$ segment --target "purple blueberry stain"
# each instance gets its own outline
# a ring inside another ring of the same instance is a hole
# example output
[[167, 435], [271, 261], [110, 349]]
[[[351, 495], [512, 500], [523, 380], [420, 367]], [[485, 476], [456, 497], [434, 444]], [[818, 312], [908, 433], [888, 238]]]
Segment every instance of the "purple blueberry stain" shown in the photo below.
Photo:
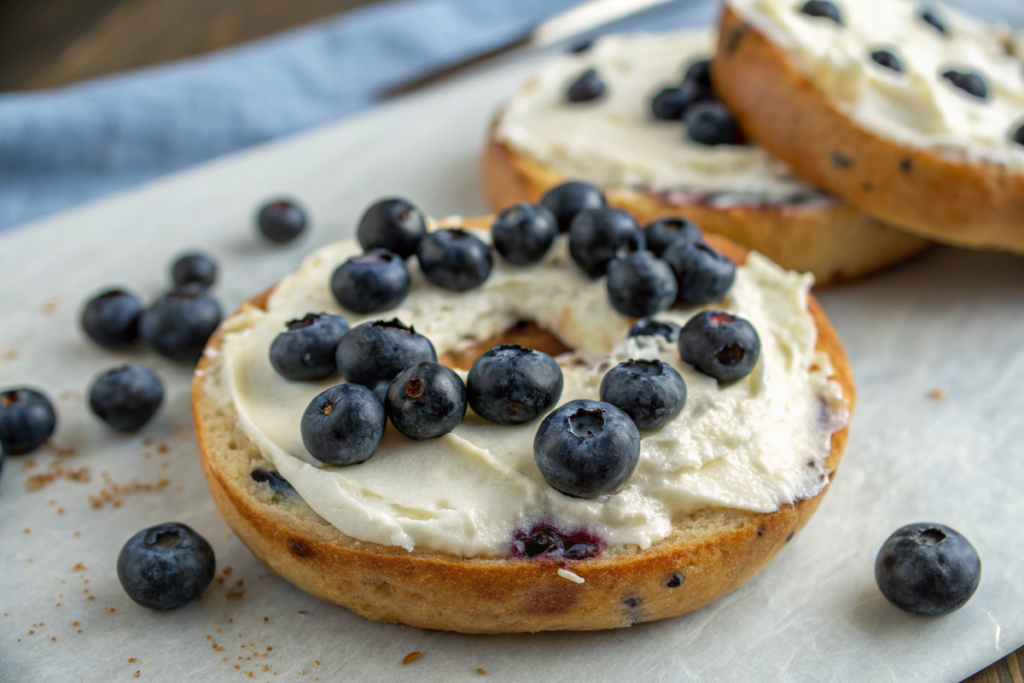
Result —
[[516, 528], [512, 534], [509, 555], [511, 559], [556, 561], [561, 560], [582, 560], [596, 557], [600, 554], [603, 542], [599, 537], [584, 529], [565, 531], [548, 522], [540, 522], [528, 527], [522, 526]]

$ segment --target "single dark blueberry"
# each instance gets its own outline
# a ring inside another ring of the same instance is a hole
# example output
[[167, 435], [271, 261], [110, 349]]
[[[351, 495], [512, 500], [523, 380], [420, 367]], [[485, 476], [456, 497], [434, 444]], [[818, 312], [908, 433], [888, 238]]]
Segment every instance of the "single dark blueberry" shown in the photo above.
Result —
[[570, 227], [569, 250], [574, 261], [588, 276], [595, 279], [604, 275], [611, 261], [618, 257], [643, 249], [645, 245], [644, 234], [634, 218], [628, 213], [620, 209], [605, 208], [603, 209], [587, 209], [577, 214]]
[[30, 452], [42, 445], [54, 432], [57, 420], [55, 411], [49, 399], [39, 391], [28, 388], [13, 388], [0, 391], [0, 440], [7, 455], [18, 455]]
[[570, 181], [554, 187], [549, 190], [542, 196], [540, 204], [549, 209], [555, 217], [560, 232], [568, 232], [574, 217], [583, 210], [604, 208], [607, 204], [605, 196], [599, 188], [591, 184], [578, 181]]
[[394, 308], [402, 303], [409, 292], [411, 281], [410, 274], [403, 258], [383, 248], [373, 248], [365, 253], [348, 259], [333, 272], [330, 285], [335, 298], [344, 308], [358, 313], [367, 314], [382, 312]]
[[92, 411], [97, 417], [118, 431], [131, 432], [138, 430], [154, 416], [162, 403], [164, 396], [164, 387], [158, 375], [149, 367], [139, 364], [128, 364], [108, 370], [96, 377], [89, 390], [89, 404]]
[[182, 255], [174, 262], [171, 269], [172, 281], [177, 286], [192, 284], [197, 284], [204, 287], [210, 287], [215, 283], [217, 276], [217, 265], [212, 256], [202, 252], [193, 252]]
[[696, 224], [686, 218], [678, 217], [665, 217], [649, 223], [644, 229], [647, 248], [656, 256], [661, 258], [667, 248], [676, 241], [694, 242], [703, 241], [703, 234]]
[[561, 531], [551, 524], [540, 523], [528, 528], [518, 528], [513, 532], [509, 555], [515, 559], [562, 560], [581, 560], [596, 557], [600, 554], [602, 543], [600, 538], [584, 530], [569, 532]]
[[438, 363], [428, 361], [409, 366], [393, 380], [387, 391], [384, 408], [393, 425], [404, 435], [419, 440], [435, 438], [452, 431], [462, 421], [467, 409], [467, 389], [460, 376], [450, 369]]
[[981, 76], [975, 73], [969, 72], [963, 72], [951, 69], [943, 72], [942, 76], [954, 86], [970, 95], [980, 99], [987, 99], [987, 85], [985, 79]]
[[506, 208], [499, 213], [491, 228], [494, 247], [505, 260], [515, 265], [528, 265], [538, 262], [547, 254], [559, 233], [557, 221], [553, 213], [546, 207], [540, 204], [518, 203]]
[[300, 319], [293, 320], [286, 323], [286, 330], [277, 335], [269, 350], [270, 361], [275, 370], [284, 378], [294, 381], [316, 381], [332, 376], [337, 369], [336, 356], [337, 348], [342, 338], [350, 330], [350, 325], [344, 317], [324, 313], [316, 314], [310, 313]]
[[260, 232], [269, 240], [277, 244], [283, 244], [291, 241], [298, 237], [305, 229], [307, 225], [307, 217], [303, 208], [293, 201], [288, 199], [279, 199], [268, 203], [261, 208], [257, 216], [257, 226]]
[[117, 562], [117, 575], [124, 590], [134, 602], [151, 609], [165, 611], [179, 608], [201, 595], [213, 579], [215, 568], [215, 556], [212, 548], [204, 538], [184, 524], [172, 522], [150, 527], [139, 532], [129, 539], [120, 552]]
[[418, 262], [423, 273], [430, 282], [445, 289], [458, 292], [463, 292], [476, 287], [486, 281], [493, 267], [493, 261], [490, 250], [486, 244], [472, 233], [456, 228], [435, 230], [421, 240], [416, 253]]
[[512, 344], [503, 344], [490, 349], [475, 360], [467, 376], [467, 393], [469, 406], [484, 419], [501, 424], [520, 424], [530, 421], [556, 404], [561, 396], [564, 384], [563, 373], [556, 361], [547, 354]]
[[608, 275], [606, 284], [610, 302], [615, 310], [624, 316], [638, 318], [653, 315], [671, 306], [677, 299], [677, 283], [674, 273], [667, 263], [657, 258], [650, 251], [642, 250], [614, 260], [608, 265]]
[[337, 466], [351, 465], [364, 462], [378, 450], [386, 425], [384, 407], [367, 387], [356, 384], [343, 384], [331, 388], [316, 396], [308, 405], [301, 419], [300, 427], [303, 444], [311, 456], [324, 463]]
[[760, 340], [754, 327], [744, 319], [719, 310], [706, 310], [692, 317], [681, 330], [678, 345], [681, 358], [701, 372], [715, 378], [720, 382], [731, 382], [747, 376], [756, 365], [760, 352]]
[[692, 62], [686, 70], [684, 76], [684, 81], [692, 81], [702, 86], [710, 91], [714, 88], [711, 79], [711, 61], [708, 57]]
[[671, 573], [665, 584], [666, 588], [676, 588], [680, 586], [684, 583], [684, 578], [681, 574], [677, 573]]
[[688, 242], [678, 241], [670, 246], [663, 254], [663, 258], [673, 271], [677, 279], [678, 287], [677, 302], [693, 306], [706, 304], [721, 300], [730, 289], [735, 279], [736, 268], [732, 261], [702, 241]]
[[902, 72], [903, 68], [899, 58], [893, 52], [886, 50], [878, 50], [871, 52], [871, 59], [878, 64], [882, 66], [897, 72]]
[[266, 483], [276, 495], [287, 496], [296, 494], [294, 487], [276, 471], [260, 469], [256, 469], [251, 472], [252, 479], [258, 483]]
[[800, 11], [808, 16], [826, 18], [831, 20], [840, 25], [844, 25], [840, 11], [836, 5], [828, 0], [809, 0], [801, 7]]
[[337, 348], [336, 361], [338, 370], [347, 381], [370, 386], [382, 380], [390, 381], [409, 365], [424, 361], [437, 361], [436, 351], [428, 338], [415, 332], [414, 327], [408, 327], [395, 318], [390, 321], [371, 321], [360, 324], [344, 335]]
[[665, 88], [655, 95], [651, 103], [651, 109], [654, 116], [659, 119], [677, 121], [683, 119], [687, 111], [696, 103], [714, 99], [714, 95], [710, 89], [692, 80], [685, 80], [680, 86]]
[[1012, 134], [1011, 139], [1016, 143], [1020, 145], [1024, 145], [1024, 124], [1021, 124]]
[[709, 146], [726, 145], [745, 145], [745, 137], [738, 123], [732, 113], [719, 101], [703, 101], [689, 107], [684, 118], [688, 138], [697, 143]]
[[621, 363], [607, 372], [602, 380], [600, 391], [601, 401], [614, 405], [627, 414], [641, 431], [660, 428], [681, 412], [686, 403], [687, 389], [684, 379], [674, 368], [661, 360], [631, 360]]
[[933, 8], [923, 9], [920, 16], [923, 21], [931, 26], [942, 35], [947, 35], [947, 29], [945, 24]]
[[581, 74], [577, 78], [569, 87], [567, 93], [567, 98], [569, 102], [577, 103], [589, 101], [597, 99], [604, 95], [606, 87], [600, 76], [595, 69], [588, 69]]
[[673, 343], [677, 341], [681, 329], [679, 325], [673, 322], [667, 321], [659, 321], [646, 317], [638, 320], [631, 326], [628, 335], [629, 337], [650, 336], [661, 336]]
[[426, 221], [421, 211], [413, 204], [403, 199], [389, 198], [377, 202], [368, 209], [361, 218], [357, 230], [357, 238], [364, 250], [385, 249], [405, 259], [415, 254], [420, 241], [427, 234]]
[[537, 431], [534, 443], [535, 462], [547, 482], [562, 493], [579, 498], [593, 498], [616, 492], [631, 476], [639, 460], [640, 436], [636, 426], [626, 413], [609, 404], [590, 400], [575, 400], [557, 408], [544, 419]]
[[973, 595], [979, 584], [981, 576], [981, 562], [975, 549], [966, 538], [951, 528], [939, 524], [917, 523], [902, 527], [889, 537], [879, 551], [875, 566], [876, 581], [883, 595], [900, 609], [917, 614], [933, 616], [947, 614], [961, 608]]
[[115, 350], [124, 348], [134, 343], [139, 338], [138, 322], [144, 308], [142, 301], [136, 295], [121, 289], [109, 289], [95, 296], [88, 301], [82, 312], [81, 324], [88, 337], [97, 344], [106, 348]]
[[221, 321], [221, 310], [219, 304], [202, 288], [195, 285], [188, 285], [176, 289], [158, 298], [142, 315], [139, 322], [140, 335], [147, 344], [159, 353], [172, 360], [183, 362], [195, 363], [202, 355], [205, 345]]

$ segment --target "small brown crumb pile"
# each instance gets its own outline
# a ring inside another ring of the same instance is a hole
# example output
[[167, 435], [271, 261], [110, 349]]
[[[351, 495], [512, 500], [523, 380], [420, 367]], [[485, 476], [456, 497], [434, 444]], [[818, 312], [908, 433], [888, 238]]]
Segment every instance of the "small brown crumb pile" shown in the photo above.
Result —
[[51, 463], [46, 471], [39, 474], [32, 475], [26, 479], [26, 489], [31, 492], [37, 491], [42, 489], [52, 482], [59, 478], [63, 478], [82, 483], [89, 483], [91, 480], [91, 471], [89, 467], [71, 468], [65, 466], [60, 461], [56, 460]]
[[103, 472], [105, 487], [97, 495], [89, 497], [93, 508], [99, 509], [107, 503], [111, 503], [115, 508], [121, 506], [125, 495], [141, 492], [160, 492], [170, 483], [170, 479], [162, 475], [152, 482], [140, 482], [134, 478], [127, 484], [122, 485], [115, 483], [109, 473]]

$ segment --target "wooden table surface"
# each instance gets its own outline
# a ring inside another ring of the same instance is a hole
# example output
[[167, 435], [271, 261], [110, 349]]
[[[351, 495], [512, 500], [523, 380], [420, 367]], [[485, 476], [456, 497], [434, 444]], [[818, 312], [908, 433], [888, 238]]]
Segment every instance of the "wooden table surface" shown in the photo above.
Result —
[[[376, 0], [164, 0], [3, 0], [0, 4], [0, 92], [49, 88], [129, 69], [196, 55], [298, 26]], [[1024, 647], [968, 679], [968, 683], [1024, 683]]]

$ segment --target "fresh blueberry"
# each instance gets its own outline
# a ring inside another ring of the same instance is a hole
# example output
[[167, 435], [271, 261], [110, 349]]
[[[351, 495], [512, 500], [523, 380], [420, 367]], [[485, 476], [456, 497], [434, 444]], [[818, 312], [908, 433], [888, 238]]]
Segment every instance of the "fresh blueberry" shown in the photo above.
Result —
[[946, 71], [942, 74], [944, 78], [957, 88], [976, 98], [983, 99], [987, 99], [987, 87], [986, 82], [983, 77], [975, 73], [967, 72], [963, 72], [951, 69]]
[[678, 286], [677, 301], [687, 305], [702, 305], [721, 300], [728, 291], [734, 281], [736, 272], [735, 263], [702, 241], [691, 242], [677, 241], [666, 250], [662, 257], [675, 274]]
[[630, 360], [619, 364], [605, 374], [600, 387], [600, 399], [622, 410], [631, 418], [639, 430], [656, 429], [664, 425], [680, 413], [686, 403], [687, 389], [684, 379], [674, 368], [661, 360]]
[[365, 253], [348, 259], [335, 270], [332, 276], [330, 286], [335, 298], [344, 308], [358, 313], [367, 314], [381, 312], [394, 308], [402, 303], [409, 292], [411, 280], [408, 269], [403, 258], [385, 249], [373, 248]]
[[348, 321], [342, 317], [324, 313], [318, 314], [310, 313], [300, 319], [293, 320], [286, 323], [286, 330], [277, 336], [271, 346], [269, 354], [271, 364], [282, 377], [294, 381], [315, 381], [330, 377], [337, 370], [336, 353], [340, 341], [350, 329]]
[[594, 100], [601, 97], [606, 92], [606, 86], [595, 69], [587, 69], [571, 84], [567, 92], [567, 97], [568, 101], [576, 103]]
[[87, 302], [81, 317], [81, 324], [88, 337], [97, 344], [106, 348], [115, 350], [124, 348], [135, 342], [139, 338], [138, 323], [144, 308], [142, 301], [136, 295], [121, 289], [109, 289], [95, 296]]
[[405, 326], [397, 318], [389, 321], [371, 321], [360, 324], [344, 335], [337, 347], [336, 362], [338, 370], [347, 381], [370, 386], [382, 380], [391, 380], [409, 365], [423, 361], [437, 361], [435, 349], [429, 339], [415, 332], [414, 328]]
[[924, 9], [921, 13], [921, 19], [943, 35], [947, 35], [947, 29], [943, 21], [933, 9]]
[[279, 199], [263, 206], [257, 216], [257, 225], [261, 233], [272, 242], [282, 244], [292, 241], [303, 232], [307, 224], [306, 212], [296, 202], [286, 199]]
[[415, 254], [418, 245], [427, 232], [425, 217], [417, 207], [404, 199], [392, 198], [379, 201], [370, 207], [361, 218], [357, 230], [357, 238], [364, 250], [385, 249], [405, 259]]
[[547, 254], [559, 233], [558, 225], [553, 213], [543, 205], [537, 204], [518, 203], [507, 208], [499, 213], [491, 228], [495, 248], [506, 261], [515, 265], [528, 265], [538, 262]]
[[977, 552], [967, 539], [953, 529], [939, 524], [918, 523], [904, 526], [891, 535], [882, 546], [877, 556], [875, 567], [876, 582], [883, 595], [900, 609], [920, 615], [936, 616], [950, 613], [962, 607], [973, 595], [979, 584], [981, 576], [981, 563]]
[[651, 102], [651, 109], [654, 116], [659, 119], [677, 121], [682, 119], [691, 106], [698, 102], [715, 98], [710, 89], [688, 78], [680, 86], [661, 89]]
[[122, 548], [117, 561], [117, 575], [124, 590], [134, 602], [151, 609], [165, 611], [180, 607], [201, 595], [211, 582], [215, 572], [215, 555], [208, 542], [191, 528], [183, 524], [172, 522], [149, 527], [135, 534]]
[[521, 424], [530, 421], [556, 404], [561, 396], [564, 384], [562, 370], [552, 356], [513, 344], [503, 344], [487, 351], [474, 361], [467, 378], [468, 401], [472, 410], [485, 419], [500, 424]]
[[1012, 135], [1012, 140], [1020, 145], [1024, 145], [1024, 124], [1021, 124], [1015, 131]]
[[684, 120], [687, 135], [689, 139], [697, 143], [708, 146], [729, 145], [745, 145], [745, 137], [738, 123], [732, 113], [719, 101], [705, 101], [699, 102], [688, 108]]
[[809, 16], [826, 18], [831, 20], [842, 26], [843, 22], [840, 11], [835, 4], [827, 0], [808, 0], [802, 7], [800, 11]]
[[620, 256], [643, 249], [645, 245], [644, 234], [634, 218], [628, 213], [620, 209], [605, 208], [603, 209], [588, 209], [580, 212], [573, 221], [570, 228], [569, 247], [570, 254], [579, 267], [590, 277], [595, 279], [604, 275], [611, 261]]
[[540, 204], [549, 209], [555, 217], [560, 232], [568, 232], [574, 217], [583, 210], [604, 208], [607, 204], [606, 199], [602, 191], [594, 185], [578, 181], [570, 181], [549, 189], [541, 198]]
[[596, 557], [601, 553], [602, 540], [595, 535], [584, 530], [565, 532], [548, 523], [538, 523], [529, 528], [516, 528], [512, 535], [509, 556], [515, 559], [562, 560], [580, 560]]
[[677, 281], [671, 268], [663, 261], [657, 258], [650, 251], [642, 250], [614, 260], [608, 266], [607, 288], [610, 301], [614, 309], [624, 316], [638, 318], [653, 315], [671, 306], [677, 299]]
[[197, 284], [204, 287], [210, 287], [215, 283], [217, 275], [217, 265], [215, 261], [210, 255], [200, 252], [194, 252], [183, 255], [176, 260], [172, 266], [172, 279], [174, 284], [178, 286]]
[[467, 389], [459, 375], [439, 363], [427, 361], [409, 366], [394, 379], [387, 390], [384, 408], [392, 424], [404, 435], [419, 440], [435, 438], [452, 431], [462, 421], [467, 409]]
[[659, 336], [663, 337], [670, 342], [676, 342], [681, 329], [679, 325], [673, 322], [667, 321], [659, 321], [646, 317], [638, 320], [631, 326], [628, 335], [629, 337], [648, 336]]
[[626, 413], [611, 404], [588, 400], [574, 400], [554, 410], [543, 421], [537, 431], [534, 442], [535, 462], [547, 482], [562, 493], [579, 498], [592, 498], [613, 493], [631, 476], [639, 461], [640, 437], [636, 426]]
[[368, 387], [355, 384], [341, 384], [325, 391], [314, 398], [307, 407], [302, 417], [300, 425], [303, 443], [307, 451], [315, 458], [324, 463], [339, 466], [351, 465], [364, 462], [378, 450], [386, 425], [384, 408]]
[[285, 496], [293, 495], [296, 493], [294, 487], [276, 471], [260, 469], [254, 469], [251, 473], [251, 478], [258, 483], [266, 483], [276, 495]]
[[713, 87], [711, 79], [711, 59], [705, 58], [693, 62], [688, 67], [684, 76], [684, 81], [692, 81], [701, 86], [711, 91]]
[[428, 280], [439, 287], [452, 291], [463, 292], [476, 287], [486, 281], [493, 267], [493, 259], [489, 248], [484, 242], [470, 232], [455, 227], [431, 232], [421, 241], [417, 250], [417, 259], [423, 273]]
[[900, 60], [893, 52], [886, 50], [876, 50], [871, 53], [872, 60], [882, 66], [897, 72], [902, 72], [902, 65]]
[[677, 344], [682, 360], [721, 382], [731, 382], [747, 376], [756, 365], [760, 352], [760, 339], [755, 329], [747, 320], [719, 310], [706, 310], [692, 317], [681, 330]]
[[664, 217], [647, 225], [644, 230], [647, 248], [656, 256], [661, 258], [667, 248], [676, 241], [694, 242], [703, 241], [703, 234], [696, 224], [686, 218], [678, 217]]
[[109, 370], [99, 375], [93, 382], [89, 390], [89, 405], [95, 415], [118, 431], [131, 432], [138, 430], [154, 416], [162, 403], [164, 396], [164, 388], [159, 376], [149, 367], [139, 364], [127, 364]]
[[172, 360], [193, 363], [199, 360], [207, 342], [221, 321], [221, 310], [217, 301], [208, 295], [204, 289], [195, 285], [188, 285], [173, 290], [157, 299], [142, 315], [139, 322], [140, 337], [158, 353]]
[[27, 388], [13, 388], [0, 391], [0, 442], [8, 455], [19, 455], [33, 451], [47, 441], [55, 430], [57, 419], [53, 406], [47, 397], [38, 391]]

